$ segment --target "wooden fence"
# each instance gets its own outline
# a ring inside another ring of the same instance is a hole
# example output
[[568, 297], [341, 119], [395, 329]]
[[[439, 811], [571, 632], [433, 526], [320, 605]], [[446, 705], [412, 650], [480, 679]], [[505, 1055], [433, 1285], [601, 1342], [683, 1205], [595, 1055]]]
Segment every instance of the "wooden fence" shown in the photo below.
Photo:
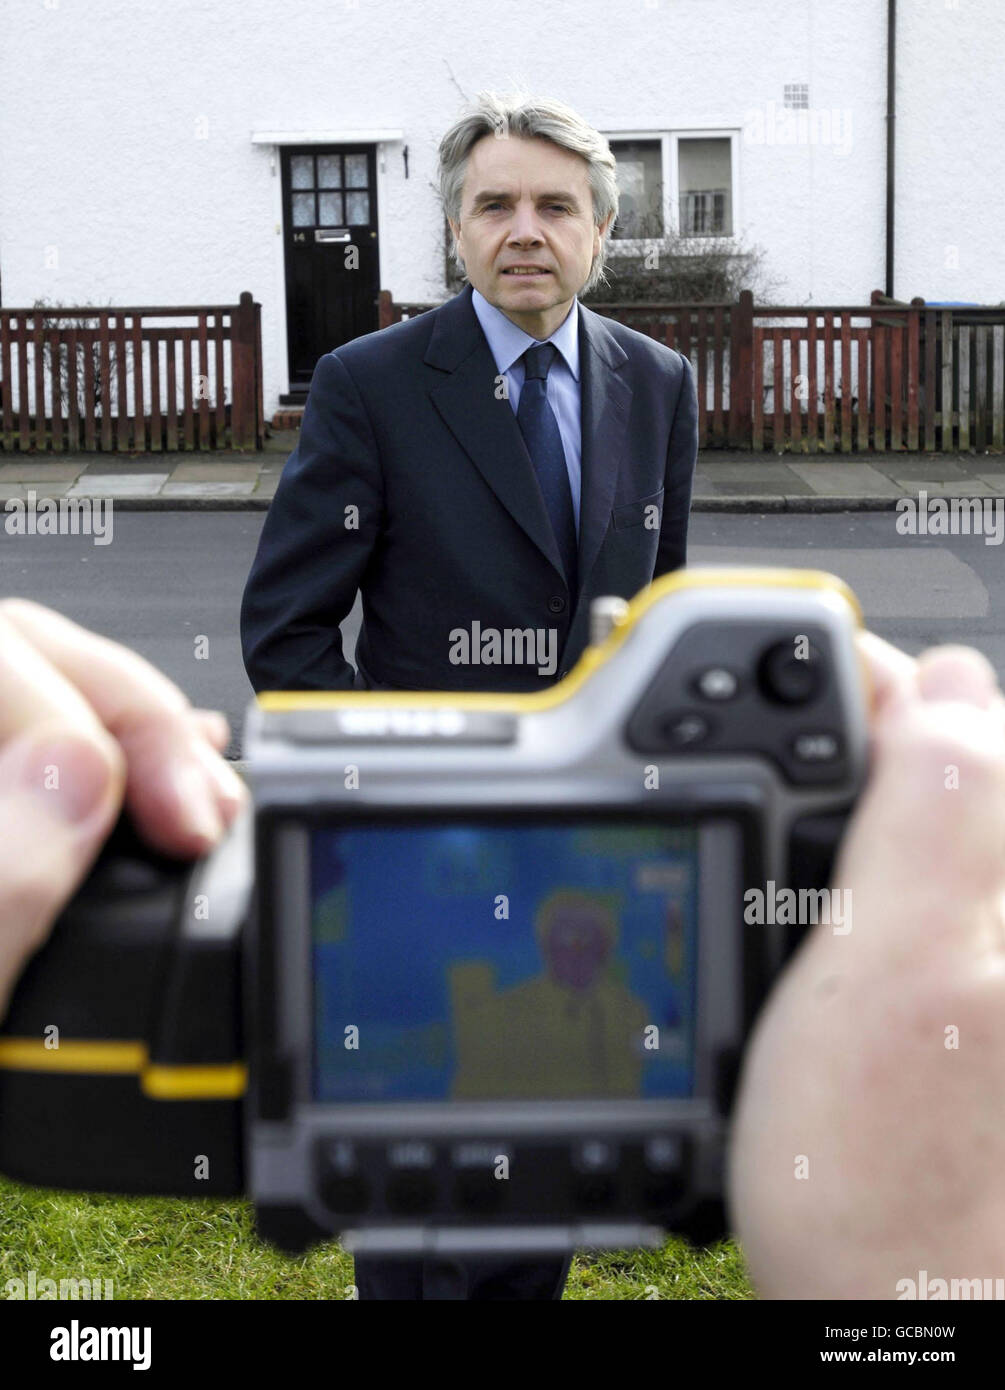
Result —
[[260, 449], [264, 444], [261, 332], [261, 306], [245, 291], [236, 305], [183, 307], [66, 308], [0, 309], [0, 447], [4, 450], [133, 452], [185, 450]]
[[753, 331], [752, 427], [751, 447], [813, 451], [884, 451], [999, 452], [1005, 449], [1005, 311], [998, 309], [945, 308], [878, 304], [863, 308], [774, 308], [757, 311]]
[[[700, 447], [805, 452], [895, 451], [994, 452], [1005, 451], [1005, 309], [891, 304], [876, 293], [872, 305], [861, 307], [755, 306], [748, 291], [734, 304], [591, 304], [592, 308], [684, 353], [692, 363], [697, 383]], [[430, 305], [395, 304], [386, 290], [381, 296], [381, 326], [425, 311]]]
[[699, 448], [751, 448], [751, 400], [749, 390], [735, 389], [734, 384], [750, 381], [751, 369], [753, 303], [748, 292], [735, 304], [590, 304], [591, 308], [653, 338], [687, 357], [694, 368], [698, 402]]

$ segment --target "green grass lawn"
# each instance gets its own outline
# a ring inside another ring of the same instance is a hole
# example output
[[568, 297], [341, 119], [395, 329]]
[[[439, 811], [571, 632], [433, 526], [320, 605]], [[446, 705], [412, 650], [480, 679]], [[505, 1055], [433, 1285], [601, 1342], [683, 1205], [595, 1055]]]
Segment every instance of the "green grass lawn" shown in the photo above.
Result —
[[[112, 1279], [116, 1299], [345, 1299], [352, 1296], [352, 1258], [333, 1243], [319, 1246], [302, 1258], [289, 1260], [255, 1237], [251, 1205], [245, 1202], [148, 1198], [139, 1199], [61, 1193], [22, 1186], [0, 1179], [0, 1298], [7, 1298], [6, 1281], [36, 1271], [36, 1278]], [[729, 1241], [698, 1251], [682, 1240], [671, 1239], [658, 1251], [609, 1252], [576, 1257], [566, 1291], [570, 1299], [746, 1299], [754, 1297], [737, 1246]]]

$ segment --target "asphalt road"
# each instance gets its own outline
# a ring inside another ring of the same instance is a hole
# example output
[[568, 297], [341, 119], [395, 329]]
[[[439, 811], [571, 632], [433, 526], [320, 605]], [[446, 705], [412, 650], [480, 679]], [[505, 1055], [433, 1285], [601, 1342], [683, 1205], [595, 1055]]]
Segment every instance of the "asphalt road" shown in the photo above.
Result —
[[[0, 593], [24, 595], [56, 608], [81, 623], [134, 648], [165, 671], [198, 704], [224, 709], [237, 736], [251, 692], [241, 658], [238, 629], [239, 600], [264, 518], [262, 512], [163, 512], [117, 511], [112, 544], [102, 546], [83, 536], [9, 537], [0, 526]], [[695, 513], [691, 523], [689, 554], [691, 563], [770, 563], [823, 568], [841, 575], [858, 594], [871, 628], [913, 653], [937, 642], [964, 641], [986, 652], [1005, 684], [1005, 567], [1000, 546], [986, 545], [981, 536], [911, 537], [896, 534], [894, 511], [870, 513], [780, 514]], [[359, 601], [344, 626], [344, 650], [352, 658], [360, 617]], [[208, 638], [206, 659], [197, 658], [197, 638]]]

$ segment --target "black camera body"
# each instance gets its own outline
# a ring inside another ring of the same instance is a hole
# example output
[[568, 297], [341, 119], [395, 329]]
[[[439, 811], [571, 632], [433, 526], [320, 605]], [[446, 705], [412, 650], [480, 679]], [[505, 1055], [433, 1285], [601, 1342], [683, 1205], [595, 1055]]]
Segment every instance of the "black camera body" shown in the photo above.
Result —
[[101, 1191], [252, 1196], [260, 1233], [290, 1253], [331, 1237], [370, 1255], [530, 1253], [656, 1245], [669, 1230], [706, 1240], [724, 1232], [723, 1177], [728, 1118], [746, 1036], [774, 978], [807, 926], [770, 910], [753, 920], [745, 904], [778, 891], [826, 894], [835, 850], [866, 773], [866, 701], [854, 639], [859, 606], [840, 580], [816, 571], [735, 568], [682, 571], [656, 581], [631, 602], [596, 600], [594, 642], [565, 680], [528, 696], [397, 691], [262, 694], [249, 709], [244, 742], [254, 806], [213, 854], [191, 866], [155, 855], [122, 821], [83, 888], [21, 979], [0, 1035], [0, 1172], [31, 1183]]

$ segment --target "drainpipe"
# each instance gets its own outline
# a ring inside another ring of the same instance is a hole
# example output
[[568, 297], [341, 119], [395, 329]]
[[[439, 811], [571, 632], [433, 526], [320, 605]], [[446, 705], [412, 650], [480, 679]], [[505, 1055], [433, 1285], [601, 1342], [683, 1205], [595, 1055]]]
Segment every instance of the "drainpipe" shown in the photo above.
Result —
[[894, 248], [895, 136], [896, 111], [895, 106], [896, 69], [896, 0], [888, 0], [887, 41], [886, 179], [885, 281], [885, 293], [888, 298], [894, 298]]

